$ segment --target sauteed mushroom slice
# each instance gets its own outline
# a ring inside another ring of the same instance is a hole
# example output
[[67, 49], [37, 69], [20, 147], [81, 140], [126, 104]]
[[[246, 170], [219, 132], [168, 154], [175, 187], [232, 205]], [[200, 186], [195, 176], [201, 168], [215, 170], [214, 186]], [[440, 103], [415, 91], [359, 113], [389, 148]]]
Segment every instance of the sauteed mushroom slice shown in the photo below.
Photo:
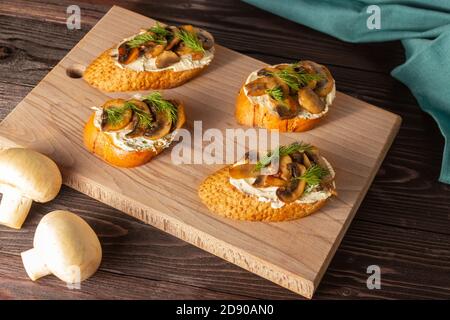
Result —
[[148, 123], [141, 121], [142, 117], [142, 115], [146, 115], [152, 119], [153, 119], [153, 117], [147, 104], [141, 101], [136, 99], [133, 99], [128, 102], [135, 104], [134, 105], [140, 110], [142, 110], [141, 116], [138, 115], [136, 111], [133, 111], [133, 122], [134, 126], [132, 131], [126, 134], [126, 137], [130, 138], [134, 138], [138, 137], [143, 136], [143, 135], [148, 127]]
[[279, 115], [280, 119], [290, 119], [298, 115], [298, 114], [300, 107], [297, 101], [291, 97], [289, 96], [282, 101], [284, 102], [279, 102], [275, 107], [275, 109]]
[[180, 61], [180, 58], [176, 53], [172, 52], [174, 51], [166, 50], [156, 57], [155, 64], [157, 68], [164, 68], [174, 64]]
[[301, 88], [298, 92], [298, 101], [301, 107], [302, 107], [309, 112], [315, 114], [321, 113], [325, 108], [325, 104], [319, 97], [311, 88], [307, 87], [303, 88]]
[[169, 41], [166, 47], [166, 50], [171, 50], [177, 45], [180, 43], [181, 39], [176, 36], [177, 32], [179, 32], [179, 30], [178, 28], [174, 26], [171, 26], [167, 29], [172, 32], [171, 33], [172, 38], [169, 39], [168, 41]]
[[277, 187], [286, 186], [287, 183], [288, 182], [280, 178], [276, 177], [272, 175], [261, 175], [257, 177], [255, 181], [252, 185], [253, 186], [257, 188]]
[[316, 63], [312, 61], [301, 61], [299, 64], [307, 70], [311, 70], [313, 71], [308, 73], [316, 73], [322, 76], [322, 78], [319, 82], [318, 80], [315, 88], [313, 88], [319, 96], [324, 97], [328, 95], [332, 91], [334, 84], [334, 80], [329, 70], [324, 66]]
[[184, 108], [178, 100], [167, 100], [171, 103], [177, 108], [177, 116], [176, 123], [172, 123], [172, 127], [171, 130], [173, 130], [178, 129], [182, 127], [186, 120], [184, 109], [180, 112], [180, 108]]
[[[128, 109], [121, 110], [119, 109], [123, 108], [126, 101], [122, 99], [114, 99], [106, 102], [102, 107], [104, 111], [103, 111], [101, 119], [101, 129], [104, 131], [117, 131], [122, 129], [128, 126], [132, 119], [133, 114], [132, 110]], [[107, 114], [106, 109], [113, 109], [115, 108], [121, 111], [121, 119], [115, 121], [111, 121]]]
[[290, 155], [291, 159], [292, 157], [293, 162], [294, 162], [298, 163], [303, 164], [303, 153], [301, 152], [295, 151], [297, 152], [295, 152], [291, 154]]
[[125, 43], [121, 45], [120, 45], [118, 49], [119, 56], [118, 57], [118, 62], [126, 65], [131, 63], [138, 59], [140, 52], [139, 48], [131, 48]]
[[292, 158], [288, 155], [284, 155], [286, 156], [282, 156], [280, 159], [279, 165], [280, 177], [285, 180], [288, 181], [291, 179], [292, 175], [291, 171], [290, 166], [292, 162]]
[[165, 136], [170, 133], [172, 126], [172, 121], [168, 114], [165, 110], [159, 111], [153, 106], [150, 106], [151, 112], [153, 116], [154, 121], [152, 122], [151, 126], [146, 128], [144, 135], [145, 138], [152, 140], [157, 140]]
[[238, 179], [255, 178], [259, 176], [260, 174], [259, 170], [256, 170], [256, 165], [254, 164], [244, 163], [246, 164], [241, 164], [229, 167], [229, 173], [230, 177], [234, 179]]
[[291, 169], [293, 174], [293, 178], [286, 187], [281, 187], [277, 189], [276, 194], [279, 199], [285, 203], [290, 203], [294, 202], [302, 196], [306, 187], [306, 182], [298, 178], [307, 170], [303, 165], [296, 163], [291, 163]]
[[208, 50], [210, 50], [214, 45], [214, 39], [212, 35], [212, 34], [205, 30], [202, 29], [201, 28], [197, 34], [197, 36], [199, 40], [202, 45], [203, 49]]
[[147, 49], [146, 53], [145, 51], [145, 56], [149, 58], [153, 58], [158, 56], [165, 50], [165, 46], [162, 44], [158, 44], [156, 45], [151, 47]]
[[247, 89], [247, 94], [251, 96], [260, 96], [266, 94], [266, 90], [274, 88], [278, 85], [277, 84], [276, 80], [272, 77], [261, 77], [259, 78], [254, 80], [245, 85], [246, 91]]
[[303, 153], [303, 163], [306, 168], [307, 169], [311, 167], [312, 165], [312, 164], [309, 158], [306, 153]]

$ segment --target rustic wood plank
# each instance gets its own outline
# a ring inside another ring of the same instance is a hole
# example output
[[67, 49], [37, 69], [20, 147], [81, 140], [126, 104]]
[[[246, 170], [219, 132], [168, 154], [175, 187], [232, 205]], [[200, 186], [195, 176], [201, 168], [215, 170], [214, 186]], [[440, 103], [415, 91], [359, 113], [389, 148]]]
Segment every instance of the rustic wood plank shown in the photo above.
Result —
[[[401, 114], [403, 118], [403, 124], [398, 137], [383, 165], [316, 294], [316, 298], [362, 297], [357, 293], [365, 290], [365, 274], [363, 269], [375, 260], [370, 256], [383, 250], [371, 249], [370, 255], [360, 255], [346, 244], [359, 220], [369, 221], [391, 233], [399, 233], [398, 229], [434, 231], [448, 234], [449, 227], [448, 212], [450, 197], [450, 187], [436, 182], [439, 170], [443, 141], [433, 121], [419, 110], [415, 101], [407, 89], [388, 76], [389, 69], [402, 61], [402, 50], [399, 43], [372, 45], [347, 45], [331, 38], [325, 51], [320, 41], [310, 41], [299, 45], [284, 58], [295, 59], [300, 54], [305, 57], [316, 59], [320, 56], [320, 61], [331, 66], [341, 91]], [[44, 43], [51, 41], [51, 45], [27, 47], [25, 40], [51, 33], [55, 30], [65, 31], [65, 8], [69, 3], [65, 1], [45, 1], [45, 5], [36, 1], [20, 1], [4, 0], [0, 5], [0, 23], [5, 31], [4, 21], [12, 16], [10, 25], [15, 24], [26, 29], [17, 30], [6, 37], [0, 33], [0, 46], [16, 47], [17, 43], [25, 55], [18, 62], [24, 65], [20, 73], [14, 73], [14, 64], [7, 64], [0, 58], [0, 75], [14, 74], [5, 82], [0, 81], [0, 120], [4, 117], [65, 54], [58, 42], [48, 38], [44, 39]], [[198, 11], [186, 5], [181, 11], [176, 5], [179, 1], [168, 1], [142, 5], [138, 3], [119, 1], [124, 7], [134, 5], [137, 11], [142, 10], [142, 6], [148, 6], [144, 13], [150, 8], [156, 18], [171, 22], [173, 12], [177, 12], [179, 19], [188, 18], [195, 24], [205, 26], [213, 31], [220, 43], [272, 63], [283, 61], [265, 39], [272, 36], [273, 32], [283, 20], [236, 1], [229, 7], [221, 1], [210, 1]], [[226, 280], [231, 291], [252, 293], [258, 287], [259, 297], [294, 297], [289, 292], [188, 245], [198, 255], [210, 256], [206, 270], [188, 278], [195, 284], [203, 283], [203, 279], [207, 274], [213, 287], [216, 280], [211, 275], [221, 271], [222, 264], [227, 266], [223, 272], [229, 274]], [[387, 298], [408, 297], [415, 282], [422, 283], [419, 296], [433, 297], [433, 289], [426, 286], [428, 279], [445, 279], [446, 273], [436, 269], [427, 273], [413, 268], [414, 279], [401, 276], [403, 270], [386, 274], [383, 281], [389, 281], [397, 273], [396, 290], [388, 292], [384, 289], [370, 292], [371, 297]], [[103, 208], [105, 216], [113, 215], [116, 211], [71, 190], [65, 190], [63, 198], [44, 206], [42, 213], [61, 208], [74, 208], [78, 212], [83, 212], [83, 205], [91, 212]], [[247, 35], [252, 41], [235, 39], [233, 32], [227, 30], [230, 20], [239, 21], [239, 25], [248, 28], [253, 24], [267, 24], [266, 34], [254, 33]], [[83, 22], [83, 30], [69, 32], [64, 39], [59, 39], [66, 50], [70, 49], [91, 26]], [[103, 1], [104, 5], [92, 5], [93, 9], [86, 8], [89, 4], [80, 3], [83, 12], [94, 17], [93, 24], [109, 8], [110, 3]], [[315, 38], [311, 30], [289, 23], [291, 30], [295, 30], [286, 41], [295, 42], [305, 36]], [[376, 246], [384, 237], [372, 233], [372, 245], [362, 233], [357, 242], [364, 251]], [[133, 231], [136, 235], [145, 234], [151, 242], [152, 237], [159, 237], [160, 231], [149, 232], [150, 226]], [[46, 67], [35, 69], [34, 55], [50, 57]], [[156, 266], [152, 273], [180, 277], [176, 267], [166, 272], [160, 272]], [[247, 283], [258, 283], [247, 290], [239, 285], [242, 277], [246, 278]], [[425, 233], [418, 233], [415, 237], [439, 241]], [[264, 52], [255, 52], [250, 46], [255, 43], [264, 48]], [[128, 240], [120, 245], [133, 249], [133, 241]], [[218, 8], [230, 18], [226, 19], [214, 13]], [[356, 70], [353, 61], [364, 62], [360, 70]], [[418, 251], [426, 251], [427, 242], [418, 246]], [[174, 239], [175, 247], [184, 247], [182, 241]], [[382, 75], [374, 75], [362, 69], [374, 70]], [[23, 235], [31, 243], [32, 232]], [[394, 255], [391, 268], [395, 268], [398, 263]], [[384, 243], [381, 247], [389, 249], [392, 244]], [[348, 264], [354, 257], [358, 257], [357, 263]], [[187, 249], [176, 252], [181, 257]], [[117, 259], [118, 269], [124, 263]], [[144, 267], [141, 276], [148, 276]], [[49, 10], [48, 3], [57, 5]], [[191, 2], [197, 8], [201, 2]], [[9, 14], [4, 8], [9, 3]], [[40, 290], [34, 290], [35, 298]], [[14, 272], [23, 272], [21, 267]], [[16, 297], [24, 294], [18, 291]], [[165, 2], [169, 8], [165, 11]], [[185, 259], [191, 259], [187, 253]], [[371, 69], [364, 64], [371, 64]], [[127, 221], [132, 219], [123, 217]]]

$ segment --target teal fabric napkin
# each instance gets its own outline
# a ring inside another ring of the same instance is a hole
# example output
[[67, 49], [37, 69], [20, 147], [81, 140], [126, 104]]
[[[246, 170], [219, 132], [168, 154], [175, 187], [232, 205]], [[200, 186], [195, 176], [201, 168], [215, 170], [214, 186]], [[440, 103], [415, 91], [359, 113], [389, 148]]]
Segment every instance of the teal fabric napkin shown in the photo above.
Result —
[[423, 110], [431, 115], [438, 124], [445, 139], [445, 144], [441, 172], [439, 180], [444, 183], [450, 184], [450, 0], [243, 0], [249, 3], [273, 13], [349, 42], [375, 42], [401, 40], [406, 52], [406, 59], [405, 63], [395, 68], [391, 75], [409, 87]]

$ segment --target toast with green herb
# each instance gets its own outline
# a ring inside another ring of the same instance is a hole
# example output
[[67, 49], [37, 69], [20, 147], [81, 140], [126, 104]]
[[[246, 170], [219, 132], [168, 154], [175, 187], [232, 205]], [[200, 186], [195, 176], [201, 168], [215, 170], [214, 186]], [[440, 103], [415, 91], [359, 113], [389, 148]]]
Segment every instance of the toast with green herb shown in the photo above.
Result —
[[190, 25], [177, 26], [168, 26], [157, 23], [150, 28], [142, 30], [137, 34], [125, 39], [115, 47], [104, 52], [89, 65], [84, 73], [84, 79], [91, 85], [104, 91], [112, 92], [119, 91], [132, 91], [152, 89], [164, 89], [179, 86], [197, 75], [209, 65], [214, 57], [214, 38], [210, 33], [204, 30]]
[[277, 129], [283, 132], [300, 132], [309, 130], [316, 126], [328, 112], [335, 96], [335, 81], [327, 68], [312, 61], [302, 61], [292, 64], [282, 64], [266, 67], [250, 74], [240, 91], [236, 103], [235, 117], [238, 123], [249, 126], [271, 129]]
[[175, 137], [177, 130], [182, 127], [185, 122], [184, 104], [177, 100], [164, 99], [159, 92], [154, 92], [146, 96], [128, 100], [120, 99], [114, 99], [106, 101], [101, 108], [96, 108], [95, 112], [89, 119], [84, 130], [84, 143], [88, 150], [95, 154], [108, 163], [120, 167], [136, 167], [144, 164], [160, 153], [171, 144]]
[[318, 149], [308, 144], [302, 143], [293, 143], [286, 146], [282, 146], [259, 157], [255, 162], [247, 155], [244, 159], [233, 165], [224, 168], [205, 179], [200, 186], [198, 193], [203, 203], [214, 213], [233, 219], [253, 221], [283, 221], [301, 218], [315, 212], [324, 206], [329, 199], [337, 193], [334, 181], [335, 173], [328, 161], [320, 155]]

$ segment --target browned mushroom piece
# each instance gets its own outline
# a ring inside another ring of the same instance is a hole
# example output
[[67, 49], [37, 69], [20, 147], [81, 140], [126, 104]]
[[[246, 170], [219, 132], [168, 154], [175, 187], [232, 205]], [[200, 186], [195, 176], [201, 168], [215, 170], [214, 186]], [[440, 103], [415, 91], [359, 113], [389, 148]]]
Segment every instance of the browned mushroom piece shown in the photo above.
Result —
[[229, 174], [231, 178], [236, 179], [255, 178], [259, 176], [260, 175], [260, 171], [256, 169], [256, 165], [254, 164], [244, 163], [246, 164], [241, 164], [229, 167]]
[[288, 96], [281, 102], [277, 102], [277, 106], [276, 104], [275, 109], [276, 110], [281, 120], [282, 119], [290, 119], [298, 115], [300, 109], [300, 105], [298, 103], [293, 97], [289, 96]]
[[279, 165], [280, 177], [285, 180], [288, 181], [290, 180], [292, 175], [290, 167], [291, 162], [292, 164], [292, 159], [289, 155], [285, 155], [280, 158]]
[[172, 121], [169, 117], [168, 113], [165, 111], [158, 111], [151, 107], [153, 116], [155, 120], [150, 127], [145, 130], [144, 137], [151, 140], [157, 140], [165, 136], [170, 133], [172, 126]]
[[200, 29], [197, 34], [197, 36], [204, 50], [210, 50], [214, 45], [214, 39], [212, 35], [212, 34], [205, 30], [201, 29]]
[[166, 50], [170, 50], [174, 49], [180, 42], [182, 40], [178, 37], [177, 36], [178, 31], [179, 33], [179, 29], [178, 28], [174, 26], [171, 26], [167, 28], [171, 33], [168, 39], [168, 44], [167, 42]]
[[294, 162], [298, 163], [303, 164], [303, 153], [298, 151], [295, 152], [290, 154], [290, 156], [293, 162]]
[[[117, 131], [122, 129], [128, 126], [132, 120], [133, 112], [129, 109], [124, 109], [122, 115], [122, 120], [114, 122], [109, 121], [108, 115], [106, 111], [103, 111], [101, 119], [101, 129], [104, 131]], [[126, 101], [122, 99], [113, 99], [109, 100], [102, 106], [103, 110], [107, 109], [111, 109], [115, 108], [120, 109], [124, 107]]]
[[146, 49], [145, 56], [149, 58], [154, 58], [161, 54], [165, 49], [165, 45], [161, 44], [157, 44], [157, 45], [150, 47]]
[[277, 72], [278, 70], [277, 68], [270, 66], [260, 69], [257, 73], [257, 75], [261, 77], [262, 76], [272, 76], [274, 72]]
[[247, 90], [247, 94], [251, 96], [260, 96], [266, 94], [266, 89], [271, 89], [277, 87], [277, 83], [275, 79], [272, 77], [265, 76], [256, 79], [250, 82], [245, 85], [245, 89]]
[[311, 88], [307, 87], [299, 89], [298, 94], [298, 101], [300, 105], [300, 106], [309, 112], [315, 114], [321, 113], [325, 108], [325, 102], [322, 101], [319, 97]]
[[306, 169], [303, 165], [297, 163], [293, 163], [290, 165], [293, 177], [290, 181], [287, 186], [283, 187], [279, 187], [276, 192], [278, 198], [285, 203], [290, 203], [294, 202], [300, 198], [303, 194], [306, 187], [306, 181], [298, 178], [302, 176], [301, 175], [305, 173]]
[[306, 69], [310, 73], [314, 73], [319, 74], [322, 78], [321, 80], [317, 81], [316, 86], [313, 88], [317, 94], [321, 97], [325, 97], [333, 90], [334, 84], [334, 80], [329, 70], [324, 66], [316, 63], [312, 61], [301, 61], [299, 64]]
[[124, 43], [118, 47], [118, 62], [126, 65], [131, 63], [138, 59], [140, 52], [139, 48], [131, 48], [125, 43]]
[[306, 168], [307, 169], [311, 167], [312, 165], [312, 163], [306, 153], [303, 153], [303, 163]]
[[159, 55], [156, 58], [155, 64], [157, 68], [165, 68], [170, 66], [180, 61], [180, 57], [175, 53], [172, 51], [168, 50], [169, 51], [165, 50], [167, 51], [164, 51]]
[[285, 186], [288, 182], [280, 178], [276, 177], [272, 175], [261, 175], [257, 177], [255, 181], [252, 185], [253, 186], [257, 188], [278, 187]]
[[[131, 138], [135, 138], [143, 135], [147, 129], [148, 126], [140, 121], [140, 117], [138, 115], [136, 111], [133, 111], [133, 124], [134, 126], [132, 131], [126, 134], [126, 137]], [[147, 104], [142, 101], [135, 99], [131, 99], [129, 102], [131, 103], [139, 109], [150, 117], [152, 117], [152, 115], [149, 108]]]

